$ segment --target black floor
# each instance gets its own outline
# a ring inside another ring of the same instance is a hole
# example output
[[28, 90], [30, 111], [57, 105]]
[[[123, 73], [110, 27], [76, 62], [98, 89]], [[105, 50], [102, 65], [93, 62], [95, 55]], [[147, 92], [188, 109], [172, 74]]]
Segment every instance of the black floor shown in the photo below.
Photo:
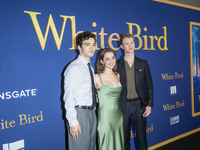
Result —
[[193, 134], [186, 137], [182, 138], [178, 140], [163, 146], [156, 149], [154, 150], [200, 150], [200, 131], [198, 132], [197, 132]]

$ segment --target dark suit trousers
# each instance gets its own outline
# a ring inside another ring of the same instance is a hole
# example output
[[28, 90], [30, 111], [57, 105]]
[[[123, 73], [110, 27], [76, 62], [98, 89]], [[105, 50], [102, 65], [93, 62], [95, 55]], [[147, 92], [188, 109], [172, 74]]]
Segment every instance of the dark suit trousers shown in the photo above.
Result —
[[147, 145], [146, 132], [146, 118], [141, 116], [145, 110], [145, 107], [142, 108], [140, 99], [136, 101], [132, 102], [126, 102], [126, 111], [125, 109], [123, 116], [124, 114], [124, 142], [125, 150], [130, 150], [130, 135], [131, 119], [132, 117], [136, 131], [137, 142], [138, 148], [140, 150], [146, 150], [148, 149]]

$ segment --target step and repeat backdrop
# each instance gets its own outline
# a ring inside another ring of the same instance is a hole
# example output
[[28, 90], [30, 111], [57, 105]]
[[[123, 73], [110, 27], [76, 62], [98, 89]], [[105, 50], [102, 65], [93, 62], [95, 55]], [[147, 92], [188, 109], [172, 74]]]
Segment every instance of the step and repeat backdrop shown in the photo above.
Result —
[[[151, 71], [154, 84], [155, 97], [151, 115], [148, 118], [146, 129], [149, 149], [153, 149], [174, 140], [185, 136], [200, 130], [200, 54], [200, 11], [167, 4], [148, 0], [128, 0], [124, 1], [118, 0], [88, 0], [84, 1], [78, 0], [74, 1], [66, 0], [39, 0], [29, 1], [23, 0], [17, 1], [7, 0], [0, 2], [0, 115], [0, 150], [15, 150], [19, 149], [34, 150], [66, 150], [67, 144], [65, 111], [63, 107], [63, 73], [67, 64], [77, 57], [77, 53], [74, 40], [79, 33], [83, 31], [89, 31], [95, 33], [97, 38], [96, 52], [91, 61], [94, 68], [98, 51], [99, 50], [108, 46], [115, 50], [118, 59], [123, 55], [123, 51], [119, 48], [119, 38], [122, 33], [128, 32], [134, 34], [136, 46], [135, 55], [148, 61]], [[136, 135], [134, 126], [130, 129], [131, 143], [131, 150], [135, 150]]]

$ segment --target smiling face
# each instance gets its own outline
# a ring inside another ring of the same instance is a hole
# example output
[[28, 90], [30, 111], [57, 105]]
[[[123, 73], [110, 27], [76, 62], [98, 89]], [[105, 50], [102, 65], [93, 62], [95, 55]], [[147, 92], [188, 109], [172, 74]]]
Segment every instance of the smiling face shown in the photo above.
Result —
[[121, 48], [125, 50], [123, 51], [126, 53], [134, 53], [135, 45], [134, 39], [131, 37], [129, 38], [127, 37], [123, 39], [122, 43]]
[[106, 52], [104, 56], [103, 60], [101, 60], [101, 63], [105, 65], [105, 68], [109, 69], [113, 69], [114, 68], [116, 64], [116, 60], [115, 56], [113, 52]]
[[83, 41], [81, 46], [78, 45], [78, 48], [80, 55], [89, 61], [90, 61], [90, 58], [93, 57], [93, 56], [95, 52], [95, 39], [93, 38], [88, 38], [90, 39], [86, 40]]

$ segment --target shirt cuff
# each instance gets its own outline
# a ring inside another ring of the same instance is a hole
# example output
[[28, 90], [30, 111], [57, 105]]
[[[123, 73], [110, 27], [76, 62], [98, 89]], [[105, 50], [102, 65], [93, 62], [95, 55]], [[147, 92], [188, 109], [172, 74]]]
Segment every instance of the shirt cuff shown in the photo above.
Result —
[[69, 122], [69, 127], [73, 127], [79, 124], [78, 120], [76, 119], [74, 120]]

